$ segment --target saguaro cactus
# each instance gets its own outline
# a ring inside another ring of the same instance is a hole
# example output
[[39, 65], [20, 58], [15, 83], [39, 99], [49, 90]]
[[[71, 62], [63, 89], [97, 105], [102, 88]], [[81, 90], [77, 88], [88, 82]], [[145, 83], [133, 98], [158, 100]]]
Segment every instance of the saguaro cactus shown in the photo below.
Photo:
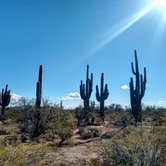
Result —
[[8, 90], [8, 86], [7, 84], [5, 89], [3, 88], [1, 93], [0, 100], [0, 104], [2, 108], [2, 115], [4, 115], [4, 113], [6, 106], [8, 106], [10, 102], [11, 97], [10, 92], [10, 90]]
[[100, 115], [103, 119], [104, 122], [104, 103], [106, 99], [107, 99], [109, 95], [108, 86], [106, 83], [104, 86], [104, 73], [102, 73], [101, 76], [101, 84], [100, 91], [99, 93], [99, 88], [97, 84], [96, 89], [96, 98], [98, 102], [99, 100], [100, 104]]
[[39, 136], [44, 130], [43, 122], [43, 118], [41, 113], [41, 109], [39, 108], [41, 108], [42, 92], [42, 65], [40, 65], [39, 70], [38, 80], [36, 86], [36, 105], [35, 103], [36, 108], [33, 110], [31, 119], [32, 125], [32, 133], [31, 137], [33, 138]]
[[93, 75], [91, 72], [91, 76], [89, 79], [89, 65], [87, 65], [87, 70], [86, 79], [86, 83], [85, 85], [81, 79], [80, 91], [80, 95], [81, 97], [84, 101], [84, 107], [85, 111], [89, 111], [89, 100], [91, 96], [93, 85]]
[[142, 108], [141, 101], [144, 96], [145, 92], [147, 79], [146, 78], [146, 69], [144, 66], [144, 77], [141, 73], [140, 75], [139, 68], [138, 64], [137, 53], [135, 49], [135, 70], [134, 68], [133, 61], [131, 64], [132, 72], [135, 76], [135, 88], [134, 86], [134, 82], [132, 76], [130, 79], [130, 99], [131, 107], [132, 111], [131, 111], [136, 121], [137, 122], [141, 122], [142, 120]]
[[39, 68], [39, 72], [38, 81], [36, 87], [36, 108], [40, 108], [41, 107], [42, 93], [42, 66], [41, 64]]

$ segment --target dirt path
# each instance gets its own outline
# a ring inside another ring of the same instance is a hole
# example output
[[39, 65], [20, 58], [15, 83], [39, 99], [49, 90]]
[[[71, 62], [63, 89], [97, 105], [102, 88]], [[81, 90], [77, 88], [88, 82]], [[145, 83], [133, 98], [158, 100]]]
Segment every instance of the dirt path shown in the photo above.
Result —
[[58, 166], [62, 165], [66, 166], [73, 165], [81, 166], [86, 165], [86, 163], [92, 159], [96, 159], [97, 157], [97, 146], [96, 148], [92, 142], [91, 143], [87, 143], [87, 144], [70, 147], [63, 147], [54, 152], [55, 151], [52, 151], [48, 153], [44, 156], [44, 158], [41, 162], [41, 164], [46, 165], [56, 166], [57, 164]]

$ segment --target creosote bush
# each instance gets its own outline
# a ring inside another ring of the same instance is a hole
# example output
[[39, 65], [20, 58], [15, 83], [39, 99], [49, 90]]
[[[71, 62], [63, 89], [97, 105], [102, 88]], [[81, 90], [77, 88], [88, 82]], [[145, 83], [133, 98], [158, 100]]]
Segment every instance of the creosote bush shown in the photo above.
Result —
[[86, 127], [82, 129], [81, 128], [79, 132], [81, 137], [84, 139], [95, 138], [95, 137], [99, 137], [101, 132], [98, 128], [94, 127]]
[[164, 142], [166, 139], [166, 133], [165, 129], [155, 128], [154, 128], [150, 131], [147, 129], [140, 127], [135, 128], [133, 127], [127, 127], [127, 128], [123, 130], [115, 136], [113, 140], [107, 142], [102, 145], [102, 151], [103, 163], [109, 165], [128, 165], [135, 166], [139, 165], [146, 166], [163, 166], [166, 161], [166, 142]]
[[4, 125], [0, 120], [0, 135], [4, 135], [8, 134], [8, 133], [4, 127]]
[[76, 129], [76, 124], [77, 124], [76, 120], [71, 112], [66, 111], [62, 110], [56, 110], [55, 116], [55, 120], [49, 123], [48, 124], [48, 129], [52, 134], [53, 135], [55, 134], [59, 136], [60, 137], [60, 141], [58, 145], [59, 146], [61, 146], [65, 140], [68, 140], [73, 134], [74, 129]]

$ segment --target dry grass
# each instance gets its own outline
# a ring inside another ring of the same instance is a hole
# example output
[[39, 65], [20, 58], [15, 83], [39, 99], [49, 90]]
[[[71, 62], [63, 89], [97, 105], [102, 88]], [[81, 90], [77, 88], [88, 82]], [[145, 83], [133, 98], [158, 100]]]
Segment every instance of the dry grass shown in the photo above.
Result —
[[[105, 124], [98, 126], [90, 126], [101, 130], [100, 137], [86, 139], [82, 139], [77, 129], [74, 130], [73, 135], [70, 139], [65, 141], [62, 147], [56, 147], [59, 141], [59, 137], [55, 134], [54, 139], [48, 140], [48, 133], [42, 135], [35, 140], [29, 140], [25, 143], [21, 143], [21, 134], [18, 127], [18, 123], [12, 119], [13, 120], [9, 119], [4, 122], [2, 127], [7, 131], [7, 135], [0, 135], [0, 165], [8, 166], [12, 165], [30, 165], [34, 166], [38, 165], [42, 166], [49, 165], [58, 166], [63, 165], [92, 166], [98, 166], [102, 164], [103, 160], [103, 150], [107, 149], [116, 142], [122, 150], [133, 150], [132, 144], [137, 143], [139, 146], [139, 148], [143, 148], [147, 143], [149, 140], [151, 147], [154, 145], [156, 140], [161, 145], [165, 146], [166, 143], [162, 140], [165, 136], [158, 131], [163, 130], [166, 134], [166, 113], [163, 113], [156, 119], [155, 115], [145, 115], [143, 123], [135, 127], [130, 123], [130, 118], [126, 114], [127, 124], [128, 127], [123, 129], [121, 125], [120, 121], [122, 117], [121, 113], [113, 113], [112, 115], [108, 113]], [[15, 136], [18, 139], [14, 142], [7, 140], [10, 139], [14, 139]], [[134, 158], [139, 157], [135, 154], [137, 156], [131, 156]], [[108, 156], [110, 154], [106, 151]], [[105, 149], [102, 149], [104, 145]], [[143, 131], [141, 136], [141, 131]], [[109, 163], [113, 163], [112, 161]]]

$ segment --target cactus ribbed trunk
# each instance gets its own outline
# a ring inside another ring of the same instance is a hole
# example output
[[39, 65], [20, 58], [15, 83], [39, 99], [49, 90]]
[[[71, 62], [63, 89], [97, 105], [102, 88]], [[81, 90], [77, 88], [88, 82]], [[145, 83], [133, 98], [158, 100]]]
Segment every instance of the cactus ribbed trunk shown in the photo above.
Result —
[[11, 99], [10, 90], [8, 90], [8, 85], [6, 85], [5, 90], [3, 87], [0, 97], [0, 104], [2, 108], [1, 109], [2, 117], [4, 115], [5, 109], [9, 104]]
[[40, 108], [41, 107], [42, 93], [42, 66], [41, 64], [39, 68], [39, 72], [38, 81], [36, 87], [36, 108]]
[[33, 121], [32, 130], [32, 135], [31, 137], [33, 138], [38, 136], [44, 131], [44, 127], [42, 121], [42, 117], [43, 119], [41, 112], [41, 108], [42, 92], [42, 71], [43, 73], [42, 69], [42, 65], [40, 65], [39, 70], [38, 80], [36, 86], [36, 102], [35, 107], [36, 107], [33, 113], [33, 114], [32, 118], [33, 116], [32, 123]]
[[107, 99], [109, 95], [108, 86], [106, 83], [104, 87], [104, 73], [102, 73], [101, 75], [101, 79], [100, 94], [99, 92], [99, 88], [97, 84], [96, 89], [96, 98], [98, 102], [99, 100], [100, 104], [100, 115], [102, 118], [104, 122], [104, 115], [105, 117], [104, 110], [104, 103], [106, 99]]
[[144, 76], [140, 74], [139, 69], [137, 55], [136, 49], [135, 51], [135, 70], [134, 67], [133, 63], [131, 63], [132, 72], [135, 76], [135, 88], [134, 86], [134, 82], [132, 76], [130, 79], [130, 99], [131, 107], [131, 111], [134, 117], [136, 122], [141, 122], [142, 120], [142, 106], [141, 102], [143, 97], [144, 97], [146, 86], [146, 80], [147, 82], [146, 75], [146, 68], [144, 68]]
[[88, 100], [84, 100], [84, 107], [87, 112], [89, 109], [89, 100], [87, 99]]
[[5, 110], [5, 106], [2, 106], [1, 111], [3, 117]]
[[100, 101], [100, 116], [103, 117], [104, 117], [104, 100]]
[[81, 79], [80, 91], [80, 95], [82, 99], [84, 102], [84, 108], [85, 114], [89, 112], [89, 100], [91, 96], [93, 84], [93, 75], [91, 72], [91, 76], [89, 79], [89, 65], [87, 65], [86, 78], [86, 83], [85, 85]]

